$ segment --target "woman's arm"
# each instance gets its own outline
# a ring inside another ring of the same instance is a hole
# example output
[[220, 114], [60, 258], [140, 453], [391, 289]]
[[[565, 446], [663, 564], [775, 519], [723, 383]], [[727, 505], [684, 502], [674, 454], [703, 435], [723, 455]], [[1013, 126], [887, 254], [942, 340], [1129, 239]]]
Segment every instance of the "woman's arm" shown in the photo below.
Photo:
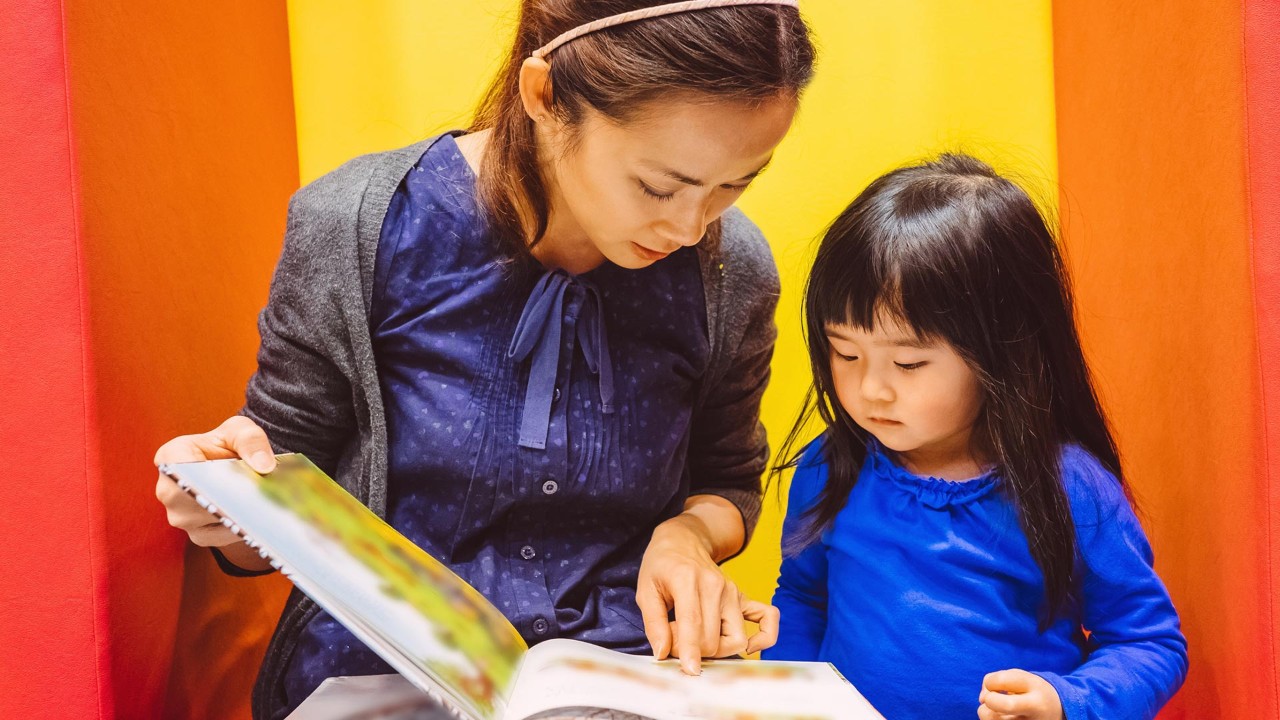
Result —
[[691, 496], [712, 495], [726, 499], [740, 511], [741, 541], [723, 560], [740, 552], [750, 537], [758, 518], [762, 499], [761, 478], [769, 463], [769, 449], [765, 429], [760, 419], [760, 405], [770, 377], [776, 334], [775, 313], [781, 286], [767, 243], [756, 227], [741, 213], [732, 209], [722, 217], [722, 248], [710, 261], [713, 282], [707, 283], [708, 302], [716, 304], [712, 363], [692, 419], [688, 463]]
[[[700, 657], [717, 657], [764, 649], [776, 640], [777, 610], [746, 598], [716, 565], [741, 551], [753, 530], [761, 504], [761, 477], [768, 462], [768, 444], [759, 418], [761, 398], [768, 380], [776, 331], [774, 320], [779, 280], [765, 241], [756, 228], [738, 212], [724, 215], [721, 253], [713, 259], [711, 282], [704, 283], [708, 304], [715, 306], [711, 363], [692, 418], [688, 468], [691, 492], [683, 513], [656, 528], [641, 566], [636, 597], [655, 656], [679, 655], [686, 673], [699, 673]], [[760, 623], [760, 632], [748, 639], [744, 619]], [[668, 623], [668, 611], [675, 610], [675, 623]]]
[[[249, 382], [242, 414], [229, 419], [210, 432], [176, 438], [158, 449], [155, 464], [242, 457], [260, 472], [269, 472], [275, 465], [273, 452], [302, 452], [332, 475], [341, 451], [355, 430], [351, 386], [339, 366], [350, 353], [348, 332], [343, 323], [342, 292], [353, 292], [360, 297], [358, 272], [353, 262], [334, 262], [333, 254], [341, 251], [342, 222], [328, 182], [323, 179], [299, 191], [290, 202], [284, 247], [273, 278], [268, 302], [259, 319], [260, 343], [257, 370]], [[165, 476], [158, 476], [156, 495], [165, 506], [170, 524], [187, 532], [193, 543], [215, 549], [230, 565], [218, 563], [234, 574], [257, 574], [267, 571], [270, 565]]]
[[290, 203], [284, 246], [273, 277], [268, 301], [259, 318], [260, 343], [257, 369], [249, 381], [242, 413], [265, 431], [277, 452], [302, 452], [329, 475], [335, 474], [340, 456], [357, 430], [351, 379], [354, 372], [352, 324], [367, 325], [352, 229], [356, 209], [348, 207], [346, 184], [335, 179], [337, 172], [299, 190]]
[[[747, 598], [723, 574], [716, 561], [737, 552], [744, 534], [740, 510], [724, 498], [707, 495], [690, 497], [682, 514], [657, 526], [641, 566], [637, 600], [645, 621], [646, 633], [657, 658], [675, 656], [682, 659], [682, 669], [689, 674], [699, 674], [701, 657], [720, 657], [756, 652], [773, 644], [777, 636], [778, 613], [774, 607]], [[744, 619], [759, 624], [760, 631], [749, 638], [746, 634]], [[675, 613], [675, 622], [667, 622], [670, 609]]]

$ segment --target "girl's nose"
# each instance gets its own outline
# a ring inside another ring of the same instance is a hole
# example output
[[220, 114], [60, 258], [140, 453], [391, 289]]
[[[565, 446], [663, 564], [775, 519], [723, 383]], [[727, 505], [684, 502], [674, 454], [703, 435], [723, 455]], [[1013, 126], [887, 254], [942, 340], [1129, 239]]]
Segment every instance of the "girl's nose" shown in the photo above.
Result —
[[861, 394], [865, 400], [877, 402], [890, 402], [896, 398], [891, 386], [880, 373], [870, 370], [864, 373], [860, 387]]

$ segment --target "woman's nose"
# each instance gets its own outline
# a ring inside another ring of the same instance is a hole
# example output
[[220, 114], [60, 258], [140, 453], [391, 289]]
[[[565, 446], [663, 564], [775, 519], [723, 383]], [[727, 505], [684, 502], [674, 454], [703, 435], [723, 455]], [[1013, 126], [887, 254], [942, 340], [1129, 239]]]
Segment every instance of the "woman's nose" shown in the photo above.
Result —
[[670, 225], [660, 230], [660, 235], [664, 240], [683, 247], [689, 247], [697, 244], [705, 234], [706, 226], [700, 223], [689, 223], [678, 226]]
[[708, 208], [706, 203], [700, 203], [695, 206], [668, 217], [659, 229], [659, 233], [664, 239], [684, 247], [689, 247], [697, 244], [705, 234], [709, 222], [708, 217]]

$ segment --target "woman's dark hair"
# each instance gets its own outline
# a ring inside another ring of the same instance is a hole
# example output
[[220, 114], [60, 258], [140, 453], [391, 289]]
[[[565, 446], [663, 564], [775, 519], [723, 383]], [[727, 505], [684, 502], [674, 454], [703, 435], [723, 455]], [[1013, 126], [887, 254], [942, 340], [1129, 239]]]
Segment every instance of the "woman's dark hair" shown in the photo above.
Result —
[[[552, 111], [571, 130], [582, 123], [589, 108], [620, 124], [635, 118], [651, 100], [679, 95], [750, 103], [766, 101], [780, 95], [798, 97], [813, 75], [814, 51], [807, 28], [796, 8], [774, 5], [745, 5], [701, 10], [646, 19], [588, 34], [559, 47], [549, 56]], [[659, 0], [522, 0], [514, 48], [479, 106], [472, 130], [493, 130], [484, 155], [478, 194], [494, 228], [515, 255], [523, 255], [544, 236], [548, 222], [549, 204], [539, 165], [533, 120], [526, 115], [519, 93], [521, 64], [537, 49], [564, 32], [594, 20], [663, 3]]]
[[774, 474], [797, 465], [804, 450], [796, 447], [815, 411], [827, 425], [819, 446], [829, 470], [827, 485], [786, 547], [791, 553], [815, 541], [845, 505], [868, 452], [869, 433], [855, 423], [836, 398], [826, 327], [836, 323], [870, 331], [885, 316], [903, 323], [925, 340], [944, 341], [966, 360], [979, 379], [984, 397], [973, 435], [979, 455], [994, 462], [1044, 579], [1045, 597], [1040, 618], [1042, 629], [1067, 610], [1077, 592], [1076, 543], [1072, 514], [1061, 478], [1060, 457], [1064, 443], [1077, 443], [1117, 477], [1132, 503], [1132, 496], [1123, 479], [1117, 449], [1084, 358], [1074, 318], [1072, 292], [1054, 233], [1027, 193], [982, 162], [966, 155], [944, 154], [936, 160], [895, 170], [872, 182], [835, 221], [822, 239], [805, 292], [805, 332], [814, 382], [799, 419], [784, 444]]

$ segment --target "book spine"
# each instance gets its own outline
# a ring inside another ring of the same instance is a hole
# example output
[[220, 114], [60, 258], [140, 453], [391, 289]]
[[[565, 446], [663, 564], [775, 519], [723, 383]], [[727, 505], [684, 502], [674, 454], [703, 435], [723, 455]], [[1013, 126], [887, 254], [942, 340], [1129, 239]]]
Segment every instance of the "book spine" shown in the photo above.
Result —
[[293, 580], [293, 573], [284, 565], [275, 559], [238, 525], [229, 517], [223, 514], [209, 499], [202, 495], [185, 481], [170, 475], [178, 483], [179, 487], [190, 495], [201, 507], [212, 515], [250, 548], [254, 550], [276, 570], [281, 572], [288, 579]]

